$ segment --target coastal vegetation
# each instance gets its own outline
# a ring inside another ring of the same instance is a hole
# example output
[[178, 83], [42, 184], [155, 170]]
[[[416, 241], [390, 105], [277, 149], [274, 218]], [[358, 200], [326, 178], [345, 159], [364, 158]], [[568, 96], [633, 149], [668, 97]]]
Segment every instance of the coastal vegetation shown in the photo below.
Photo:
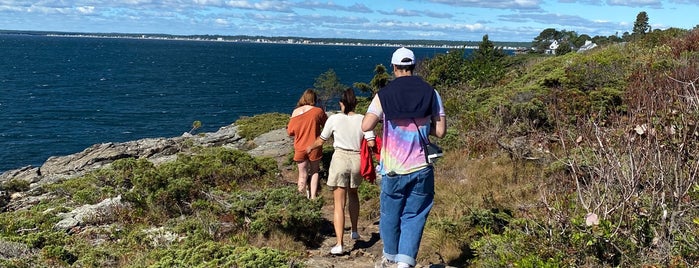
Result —
[[[555, 55], [529, 54], [506, 56], [485, 36], [472, 55], [458, 49], [420, 62], [418, 72], [438, 90], [445, 102], [449, 122], [447, 137], [436, 142], [445, 149], [445, 156], [436, 164], [435, 205], [428, 220], [418, 258], [419, 263], [441, 263], [461, 267], [699, 267], [699, 92], [695, 86], [699, 76], [699, 29], [646, 30], [626, 42], [605, 44], [588, 51]], [[244, 152], [220, 147], [206, 148], [193, 147], [171, 162], [155, 164], [143, 159], [126, 158], [115, 161], [108, 167], [37, 189], [46, 197], [25, 208], [0, 212], [0, 267], [303, 267], [307, 248], [318, 248], [322, 240], [319, 228], [327, 223], [321, 212], [325, 199], [309, 200], [295, 192], [295, 186], [280, 180], [276, 159], [251, 156]], [[91, 216], [82, 227], [67, 230], [57, 229], [61, 213], [116, 197], [121, 201], [113, 210]], [[249, 139], [285, 126], [289, 115], [273, 113], [236, 120], [241, 135]], [[378, 186], [364, 183], [360, 189], [361, 221], [378, 221]], [[376, 66], [374, 80], [354, 84], [374, 94], [387, 80], [385, 66]], [[0, 189], [11, 194], [29, 190], [29, 182], [8, 180]], [[369, 98], [362, 98], [358, 111], [366, 110]], [[332, 148], [324, 148], [326, 159]]]
[[694, 267], [699, 265], [699, 244], [696, 239], [699, 234], [699, 191], [696, 124], [699, 120], [699, 95], [695, 83], [699, 77], [699, 30], [668, 29], [646, 33], [627, 43], [611, 44], [585, 52], [546, 57], [527, 56], [508, 58], [490, 58], [506, 70], [493, 74], [491, 84], [484, 85], [466, 71], [474, 61], [450, 54], [433, 58], [426, 62], [423, 75], [432, 81], [444, 97], [450, 119], [450, 135], [439, 143], [447, 149], [447, 156], [438, 165], [436, 205], [429, 221], [421, 253], [422, 258], [432, 260], [445, 259], [456, 266], [497, 267], [509, 266], [540, 267], [633, 267], [637, 266]]

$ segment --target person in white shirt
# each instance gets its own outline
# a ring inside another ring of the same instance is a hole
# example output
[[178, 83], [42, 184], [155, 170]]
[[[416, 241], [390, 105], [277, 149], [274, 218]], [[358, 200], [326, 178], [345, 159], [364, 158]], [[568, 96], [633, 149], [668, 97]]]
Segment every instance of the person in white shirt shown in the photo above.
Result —
[[359, 208], [358, 186], [364, 181], [360, 173], [360, 152], [362, 139], [367, 139], [369, 147], [374, 147], [374, 135], [373, 131], [362, 132], [361, 125], [364, 116], [354, 112], [357, 102], [353, 88], [345, 90], [339, 102], [342, 112], [329, 117], [320, 135], [312, 145], [308, 147], [307, 152], [319, 147], [332, 136], [334, 140], [333, 145], [334, 151], [328, 173], [327, 185], [333, 191], [334, 205], [334, 225], [337, 241], [336, 245], [331, 249], [331, 254], [344, 254], [343, 247], [343, 238], [345, 219], [345, 203], [347, 199], [351, 225], [351, 239], [360, 239], [357, 227]]

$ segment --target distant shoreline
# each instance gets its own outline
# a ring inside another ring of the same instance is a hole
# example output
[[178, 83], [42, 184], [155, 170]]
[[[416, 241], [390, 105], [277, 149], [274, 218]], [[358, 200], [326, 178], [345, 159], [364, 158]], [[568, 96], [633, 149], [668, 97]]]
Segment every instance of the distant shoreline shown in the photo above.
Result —
[[[109, 34], [103, 33], [81, 33], [57, 32], [20, 31], [0, 30], [0, 34], [33, 35], [37, 36], [58, 37], [91, 38], [135, 39], [146, 40], [198, 41], [211, 42], [259, 43], [276, 44], [317, 45], [346, 46], [396, 47], [402, 46], [419, 48], [466, 49], [478, 49], [478, 42], [470, 41], [459, 42], [455, 41], [415, 40], [365, 40], [333, 38], [313, 38], [291, 37], [234, 36], [202, 35], [185, 36], [156, 34], [125, 34], [113, 33]], [[495, 45], [504, 50], [520, 50], [528, 46]], [[449, 44], [447, 43], [464, 43], [462, 44]]]

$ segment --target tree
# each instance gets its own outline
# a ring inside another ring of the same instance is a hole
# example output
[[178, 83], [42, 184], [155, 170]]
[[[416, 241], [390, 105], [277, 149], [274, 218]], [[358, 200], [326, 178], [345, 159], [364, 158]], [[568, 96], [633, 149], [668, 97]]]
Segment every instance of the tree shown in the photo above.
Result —
[[636, 20], [634, 23], [634, 25], [632, 33], [634, 35], [642, 35], [646, 33], [650, 30], [649, 19], [647, 13], [643, 11], [637, 14]]
[[353, 86], [363, 92], [372, 92], [372, 95], [376, 94], [380, 89], [387, 85], [390, 79], [390, 75], [389, 75], [385, 66], [381, 64], [377, 64], [374, 70], [374, 76], [369, 84], [365, 83], [359, 82], [354, 83]]
[[348, 86], [341, 84], [337, 75], [333, 69], [329, 69], [329, 70], [323, 73], [316, 78], [314, 84], [313, 83], [314, 88], [318, 93], [319, 105], [327, 109], [327, 105], [329, 100], [340, 97], [339, 96]]
[[484, 35], [478, 49], [474, 50], [469, 57], [468, 72], [469, 81], [472, 86], [479, 87], [492, 85], [501, 78], [505, 71], [503, 60], [507, 55], [503, 52], [502, 48], [496, 48], [493, 42], [489, 40], [488, 35]]
[[561, 36], [560, 32], [553, 28], [547, 28], [542, 31], [535, 39], [534, 37], [533, 45], [536, 53], [543, 53], [547, 50], [551, 43], [555, 40], [559, 40]]
[[556, 50], [555, 49], [555, 54], [558, 56], [564, 55], [568, 53], [572, 52], [571, 44], [567, 41], [566, 42], [565, 40], [561, 42]]
[[464, 72], [467, 66], [467, 59], [464, 57], [465, 49], [454, 49], [445, 54], [438, 54], [433, 57], [422, 62], [417, 66], [416, 73], [425, 78], [426, 81], [434, 87], [439, 89], [440, 88], [450, 87], [464, 82], [466, 79]]
[[474, 61], [484, 62], [493, 61], [497, 61], [506, 56], [506, 53], [503, 52], [502, 48], [496, 48], [493, 42], [489, 40], [488, 36], [487, 34], [483, 36], [482, 41], [479, 45], [478, 49], [474, 50], [470, 56], [471, 60]]

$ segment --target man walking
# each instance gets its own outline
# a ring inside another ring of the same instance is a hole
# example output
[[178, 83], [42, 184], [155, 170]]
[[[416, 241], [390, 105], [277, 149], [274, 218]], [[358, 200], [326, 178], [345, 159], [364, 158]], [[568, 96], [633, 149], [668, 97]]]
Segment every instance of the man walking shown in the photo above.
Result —
[[383, 119], [383, 145], [381, 149], [380, 170], [381, 178], [380, 212], [380, 235], [384, 244], [382, 260], [378, 267], [386, 267], [391, 263], [396, 263], [399, 268], [414, 267], [426, 219], [433, 205], [434, 195], [434, 171], [425, 154], [424, 145], [428, 140], [428, 134], [441, 138], [446, 134], [446, 117], [441, 98], [433, 88], [419, 77], [413, 75], [416, 62], [413, 52], [406, 48], [399, 48], [393, 53], [391, 62], [395, 79], [379, 91], [372, 101], [362, 122], [362, 131], [373, 130], [379, 121]]

